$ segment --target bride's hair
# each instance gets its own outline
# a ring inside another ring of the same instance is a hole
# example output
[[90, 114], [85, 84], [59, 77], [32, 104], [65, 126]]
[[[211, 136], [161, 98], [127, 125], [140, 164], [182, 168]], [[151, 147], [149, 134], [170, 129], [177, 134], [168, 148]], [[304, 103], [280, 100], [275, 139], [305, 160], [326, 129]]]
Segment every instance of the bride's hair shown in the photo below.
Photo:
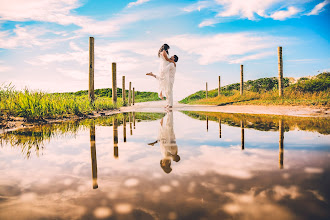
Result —
[[158, 57], [160, 57], [160, 54], [164, 49], [168, 55], [168, 49], [170, 49], [169, 45], [167, 44], [163, 44], [159, 50], [158, 53]]

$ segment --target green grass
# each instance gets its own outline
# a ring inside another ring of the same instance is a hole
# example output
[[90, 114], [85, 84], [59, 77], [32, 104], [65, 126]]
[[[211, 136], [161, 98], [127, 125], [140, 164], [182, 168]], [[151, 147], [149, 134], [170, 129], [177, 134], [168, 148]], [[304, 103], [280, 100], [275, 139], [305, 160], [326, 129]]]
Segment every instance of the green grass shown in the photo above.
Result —
[[279, 98], [278, 91], [278, 83], [276, 78], [264, 78], [256, 80], [251, 80], [244, 83], [244, 94], [241, 96], [239, 92], [239, 85], [238, 83], [225, 86], [221, 88], [220, 96], [218, 96], [218, 91], [215, 89], [208, 92], [208, 98], [206, 98], [205, 91], [199, 91], [181, 100], [180, 103], [191, 104], [205, 104], [216, 105], [239, 104], [273, 105], [295, 105], [318, 106], [323, 106], [330, 107], [330, 72], [324, 72], [310, 79], [306, 78], [302, 78], [296, 83], [290, 85], [288, 77], [284, 79], [284, 89], [283, 96]]
[[[24, 117], [29, 121], [36, 121], [48, 118], [61, 118], [73, 115], [81, 116], [85, 116], [92, 113], [93, 111], [108, 110], [114, 109], [123, 106], [122, 98], [119, 97], [116, 106], [112, 102], [112, 98], [108, 96], [107, 90], [111, 93], [111, 89], [104, 89], [96, 90], [96, 101], [92, 104], [88, 101], [87, 91], [80, 91], [76, 93], [47, 93], [39, 91], [31, 91], [27, 89], [20, 91], [15, 90], [13, 86], [9, 85], [4, 86], [0, 86], [0, 111], [1, 109], [0, 118], [0, 125], [4, 120], [4, 118], [12, 116]], [[157, 93], [135, 91], [135, 102], [159, 100]]]

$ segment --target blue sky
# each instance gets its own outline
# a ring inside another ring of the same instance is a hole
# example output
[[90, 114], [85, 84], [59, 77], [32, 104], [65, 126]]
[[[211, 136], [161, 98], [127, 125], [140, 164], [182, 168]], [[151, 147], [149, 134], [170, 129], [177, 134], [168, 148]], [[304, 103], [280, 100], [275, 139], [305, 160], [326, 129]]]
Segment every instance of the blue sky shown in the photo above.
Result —
[[157, 91], [157, 82], [150, 77], [146, 77], [145, 73], [152, 71], [158, 73], [158, 62], [157, 51], [164, 42], [170, 45], [170, 55], [177, 54], [179, 58], [174, 89], [174, 95], [177, 100], [205, 87], [205, 82], [209, 82], [209, 88], [217, 88], [217, 76], [221, 75], [222, 85], [239, 82], [240, 72], [240, 64], [244, 65], [245, 80], [277, 76], [277, 46], [283, 46], [284, 77], [299, 77], [317, 74], [330, 69], [330, 25], [330, 0], [313, 1], [307, 0], [208, 0], [201, 1], [157, 0], [118, 1], [64, 0], [14, 0], [8, 1], [0, 0], [0, 84], [13, 84], [19, 89], [26, 87], [50, 92], [57, 91], [76, 91], [88, 88], [88, 38], [92, 35], [95, 39], [95, 88], [111, 87], [111, 62], [117, 62], [118, 85], [121, 85], [121, 76], [125, 75], [127, 81], [131, 81], [136, 90]]

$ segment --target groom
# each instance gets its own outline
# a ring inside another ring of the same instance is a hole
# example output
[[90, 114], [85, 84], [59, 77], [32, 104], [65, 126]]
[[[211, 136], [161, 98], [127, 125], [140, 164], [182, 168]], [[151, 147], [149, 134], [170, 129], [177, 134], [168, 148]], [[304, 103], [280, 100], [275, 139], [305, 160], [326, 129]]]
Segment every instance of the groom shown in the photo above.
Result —
[[[175, 55], [170, 58], [171, 61], [166, 68], [166, 72], [167, 71], [165, 74], [166, 79], [166, 83], [167, 81], [165, 91], [161, 91], [165, 93], [167, 105], [166, 107], [171, 108], [173, 107], [173, 87], [176, 69], [176, 62], [178, 61], [178, 57], [179, 56]], [[152, 76], [159, 80], [163, 80], [165, 79], [161, 79], [157, 76], [151, 72], [146, 74], [146, 75]]]
[[169, 80], [168, 81], [167, 90], [166, 88], [165, 93], [167, 105], [168, 108], [172, 108], [173, 106], [173, 86], [175, 77], [176, 69], [176, 62], [178, 61], [178, 57], [175, 55], [170, 58], [170, 60], [174, 61], [169, 64], [168, 77]]

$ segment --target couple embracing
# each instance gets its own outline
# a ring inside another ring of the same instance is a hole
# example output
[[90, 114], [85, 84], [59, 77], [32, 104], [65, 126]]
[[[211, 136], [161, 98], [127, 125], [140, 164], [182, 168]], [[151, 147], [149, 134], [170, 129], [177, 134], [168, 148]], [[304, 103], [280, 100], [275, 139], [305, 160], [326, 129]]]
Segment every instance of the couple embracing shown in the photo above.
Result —
[[165, 108], [172, 108], [173, 106], [173, 87], [176, 69], [176, 62], [178, 61], [178, 57], [175, 55], [169, 58], [169, 53], [168, 51], [170, 48], [168, 44], [165, 44], [159, 49], [158, 56], [160, 59], [160, 64], [159, 75], [156, 75], [151, 72], [146, 74], [147, 75], [154, 77], [158, 80], [159, 84], [159, 93], [158, 91], [159, 98], [164, 99], [164, 95], [165, 95], [167, 104]]

